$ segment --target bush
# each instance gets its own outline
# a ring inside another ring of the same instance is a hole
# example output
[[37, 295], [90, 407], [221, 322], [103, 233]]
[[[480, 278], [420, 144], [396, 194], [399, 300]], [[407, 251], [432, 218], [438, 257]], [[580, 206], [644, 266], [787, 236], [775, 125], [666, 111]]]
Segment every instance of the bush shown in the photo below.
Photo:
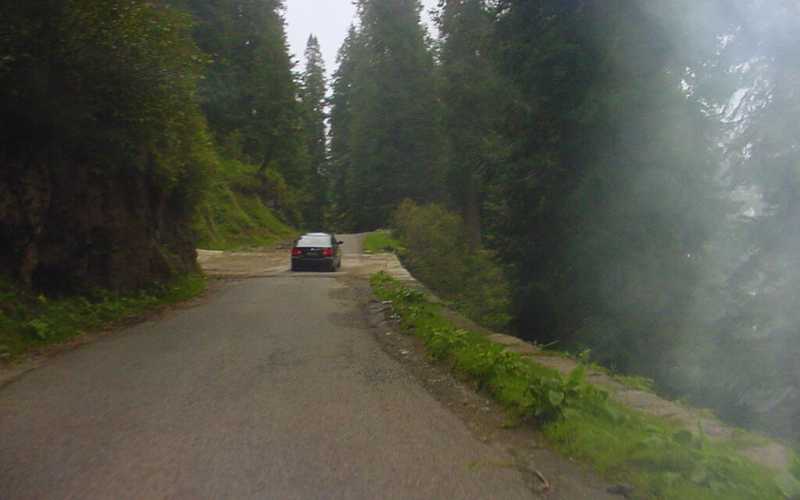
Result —
[[510, 289], [502, 268], [496, 261], [492, 253], [482, 248], [472, 248], [466, 243], [464, 224], [459, 216], [436, 204], [420, 206], [406, 199], [393, 214], [392, 225], [394, 236], [401, 241], [404, 248], [401, 254], [404, 262], [417, 278], [445, 299], [453, 302], [455, 307], [474, 320], [490, 328], [504, 330], [510, 320]]

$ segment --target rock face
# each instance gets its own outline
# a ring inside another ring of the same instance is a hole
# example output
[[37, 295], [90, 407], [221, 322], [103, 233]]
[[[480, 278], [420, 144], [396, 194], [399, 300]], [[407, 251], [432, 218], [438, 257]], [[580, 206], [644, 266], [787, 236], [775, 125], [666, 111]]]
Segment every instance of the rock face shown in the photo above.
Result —
[[156, 184], [154, 174], [143, 171], [118, 171], [53, 159], [51, 154], [32, 155], [21, 161], [19, 155], [4, 155], [0, 150], [0, 271], [37, 290], [53, 293], [62, 293], [95, 287], [117, 290], [132, 289], [195, 269], [196, 257], [190, 223], [191, 214], [187, 213], [177, 194], [170, 194]]

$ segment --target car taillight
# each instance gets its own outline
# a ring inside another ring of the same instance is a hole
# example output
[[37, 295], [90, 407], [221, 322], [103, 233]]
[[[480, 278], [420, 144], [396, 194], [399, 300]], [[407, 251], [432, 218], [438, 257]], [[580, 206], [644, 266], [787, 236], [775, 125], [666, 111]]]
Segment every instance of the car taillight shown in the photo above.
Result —
[[302, 250], [299, 248], [295, 247], [293, 248], [292, 249], [291, 254], [293, 257], [302, 255]]
[[333, 249], [331, 248], [324, 248], [323, 251], [323, 256], [328, 257], [332, 257], [333, 255]]

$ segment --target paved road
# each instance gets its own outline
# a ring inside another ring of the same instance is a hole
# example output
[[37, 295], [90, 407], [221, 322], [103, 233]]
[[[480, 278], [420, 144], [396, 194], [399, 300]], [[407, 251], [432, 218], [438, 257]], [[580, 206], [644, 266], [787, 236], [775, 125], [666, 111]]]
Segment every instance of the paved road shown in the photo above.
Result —
[[[251, 498], [423, 498], [530, 498], [532, 494], [503, 451], [475, 439], [459, 418], [436, 401], [403, 367], [383, 352], [368, 328], [355, 296], [340, 275], [290, 274], [233, 282], [214, 292], [203, 305], [173, 313], [59, 357], [0, 390], [0, 499]], [[350, 240], [345, 250], [358, 251], [358, 241]]]

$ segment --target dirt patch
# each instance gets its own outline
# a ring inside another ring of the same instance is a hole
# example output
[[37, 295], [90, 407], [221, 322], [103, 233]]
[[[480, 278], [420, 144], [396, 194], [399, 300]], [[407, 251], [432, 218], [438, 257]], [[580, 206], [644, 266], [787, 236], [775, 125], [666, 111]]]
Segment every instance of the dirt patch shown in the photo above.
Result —
[[207, 275], [214, 278], [240, 278], [263, 277], [273, 275], [285, 271], [289, 268], [290, 260], [288, 248], [279, 247], [255, 252], [235, 252], [198, 250], [198, 263]]

